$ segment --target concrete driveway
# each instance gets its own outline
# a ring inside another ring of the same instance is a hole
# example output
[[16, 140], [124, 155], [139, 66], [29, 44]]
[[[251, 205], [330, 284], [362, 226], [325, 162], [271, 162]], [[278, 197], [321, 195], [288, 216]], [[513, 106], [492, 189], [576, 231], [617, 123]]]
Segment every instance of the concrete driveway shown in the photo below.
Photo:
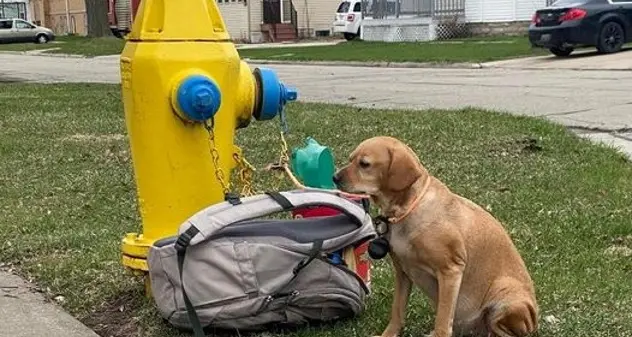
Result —
[[[503, 111], [510, 113], [544, 117], [564, 124], [591, 138], [599, 139], [623, 148], [632, 155], [632, 99], [629, 92], [632, 87], [632, 72], [617, 70], [573, 70], [573, 64], [618, 64], [613, 58], [632, 64], [624, 58], [632, 56], [632, 51], [618, 54], [602, 56], [578, 56], [563, 60], [554, 60], [549, 57], [508, 61], [493, 64], [481, 69], [460, 69], [340, 67], [332, 67], [301, 65], [274, 65], [283, 81], [299, 89], [299, 99], [303, 101], [341, 103], [364, 107], [417, 109], [438, 108], [459, 108], [470, 106]], [[15, 79], [39, 82], [91, 82], [120, 83], [118, 57], [103, 57], [84, 59], [0, 54], [0, 81]]]
[[565, 58], [561, 58], [553, 56], [547, 56], [526, 58], [492, 62], [483, 64], [484, 67], [493, 68], [516, 69], [547, 70], [545, 69], [584, 70], [612, 70], [616, 71], [627, 70], [632, 70], [632, 48], [626, 48], [621, 52], [613, 54], [602, 55], [591, 49], [590, 50], [578, 51]]

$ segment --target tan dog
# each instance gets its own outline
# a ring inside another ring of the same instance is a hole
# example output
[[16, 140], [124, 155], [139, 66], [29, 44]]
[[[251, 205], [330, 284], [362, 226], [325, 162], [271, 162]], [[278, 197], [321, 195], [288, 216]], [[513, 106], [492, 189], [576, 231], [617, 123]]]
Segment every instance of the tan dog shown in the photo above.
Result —
[[386, 236], [390, 246], [390, 254], [395, 274], [395, 286], [390, 321], [381, 337], [393, 337], [399, 334], [404, 324], [405, 312], [412, 284], [421, 288], [430, 299], [436, 311], [434, 330], [431, 335], [437, 337], [458, 336], [462, 335], [512, 337], [526, 336], [538, 329], [538, 310], [533, 283], [522, 259], [510, 238], [500, 223], [486, 211], [471, 201], [453, 193], [442, 183], [426, 171], [413, 151], [399, 140], [389, 137], [376, 137], [363, 141], [350, 156], [350, 162], [336, 173], [334, 180], [340, 189], [348, 192], [368, 194], [390, 222]]

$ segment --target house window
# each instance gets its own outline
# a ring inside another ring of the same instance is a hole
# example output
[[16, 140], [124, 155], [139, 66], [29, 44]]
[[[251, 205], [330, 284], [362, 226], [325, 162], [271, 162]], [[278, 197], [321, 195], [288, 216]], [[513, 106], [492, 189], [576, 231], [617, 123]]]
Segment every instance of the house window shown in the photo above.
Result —
[[26, 3], [22, 2], [15, 2], [13, 3], [0, 3], [0, 18], [6, 18], [11, 19], [15, 18], [26, 19]]

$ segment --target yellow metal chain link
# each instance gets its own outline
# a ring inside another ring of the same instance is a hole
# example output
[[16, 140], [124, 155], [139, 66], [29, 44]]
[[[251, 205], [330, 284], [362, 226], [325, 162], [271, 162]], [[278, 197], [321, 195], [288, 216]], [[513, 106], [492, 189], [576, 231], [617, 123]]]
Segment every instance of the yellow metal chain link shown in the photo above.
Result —
[[241, 195], [244, 196], [251, 196], [256, 194], [256, 191], [254, 190], [252, 185], [253, 175], [256, 170], [254, 166], [247, 161], [242, 155], [238, 153], [234, 153], [233, 158], [237, 163], [239, 167], [238, 176], [241, 186], [242, 184]]
[[[253, 178], [256, 168], [246, 160], [244, 156], [239, 153], [234, 153], [233, 158], [236, 162], [239, 169], [237, 174], [241, 187], [240, 196], [251, 196], [257, 194], [256, 190], [253, 187]], [[211, 155], [215, 169], [215, 174], [222, 187], [224, 194], [230, 193], [230, 186], [222, 169], [219, 162], [219, 153], [216, 146], [213, 128], [214, 124], [214, 120], [208, 120], [204, 122], [204, 126], [207, 131], [209, 136], [210, 150]], [[289, 153], [283, 130], [280, 134], [281, 149], [277, 166], [281, 169], [285, 167], [286, 171], [289, 164]]]
[[288, 146], [284, 136], [284, 132], [282, 130], [280, 133], [281, 147], [281, 151], [280, 155], [279, 162], [280, 165], [284, 165], [289, 164]]
[[217, 179], [220, 183], [222, 187], [223, 191], [226, 196], [230, 191], [229, 184], [226, 180], [225, 174], [221, 168], [219, 161], [219, 153], [216, 147], [213, 128], [214, 121], [211, 119], [204, 122], [204, 126], [207, 131], [209, 135], [210, 149], [211, 156], [215, 167], [215, 174]]

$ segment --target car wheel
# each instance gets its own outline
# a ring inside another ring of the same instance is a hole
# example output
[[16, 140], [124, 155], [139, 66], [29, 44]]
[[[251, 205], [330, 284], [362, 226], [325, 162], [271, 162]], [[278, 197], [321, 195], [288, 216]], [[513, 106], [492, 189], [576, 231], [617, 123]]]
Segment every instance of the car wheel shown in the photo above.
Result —
[[36, 37], [36, 42], [39, 44], [44, 44], [48, 42], [49, 40], [49, 39], [46, 35], [42, 34], [41, 34]]
[[350, 41], [356, 38], [356, 34], [348, 33], [344, 33], [344, 38], [348, 41]]
[[549, 49], [552, 54], [559, 57], [566, 57], [570, 55], [574, 50], [573, 48], [555, 47]]
[[612, 21], [604, 24], [601, 29], [597, 46], [597, 50], [601, 53], [614, 53], [620, 51], [625, 41], [625, 33], [622, 26], [616, 22]]

